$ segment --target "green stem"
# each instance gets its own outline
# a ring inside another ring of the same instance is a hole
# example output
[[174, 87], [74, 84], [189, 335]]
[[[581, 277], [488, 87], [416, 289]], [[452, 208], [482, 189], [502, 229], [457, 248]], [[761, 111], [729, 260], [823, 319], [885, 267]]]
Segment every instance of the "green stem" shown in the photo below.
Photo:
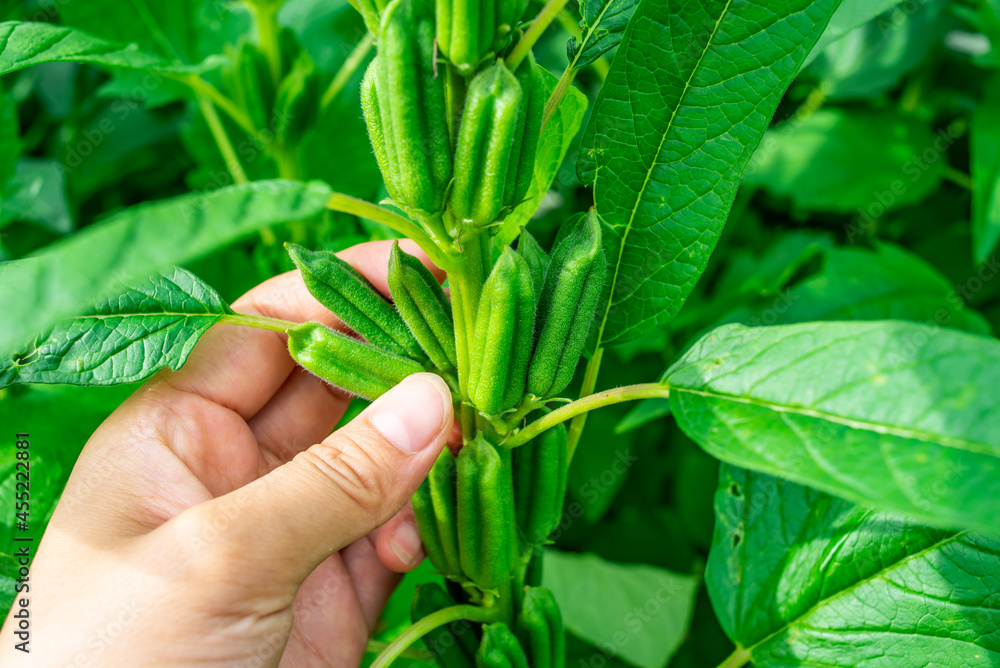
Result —
[[[410, 647], [403, 651], [400, 655], [400, 657], [412, 659], [419, 661], [431, 663], [435, 661], [432, 654], [426, 650], [420, 648]], [[390, 643], [383, 641], [373, 639], [369, 639], [367, 646], [367, 653], [374, 654], [378, 654], [384, 651], [388, 647]]]
[[511, 71], [515, 71], [545, 30], [556, 17], [566, 4], [568, 0], [549, 0], [534, 20], [507, 59], [506, 64]]
[[219, 322], [222, 324], [227, 324], [250, 327], [283, 333], [297, 326], [299, 323], [268, 317], [255, 315], [236, 313], [232, 313], [222, 317]]
[[461, 256], [461, 267], [449, 272], [449, 281], [454, 319], [459, 380], [463, 404], [460, 419], [460, 423], [464, 439], [469, 440], [475, 435], [477, 411], [472, 407], [468, 391], [468, 378], [471, 364], [470, 355], [472, 349], [475, 319], [478, 312], [480, 294], [488, 271], [490, 247], [488, 235], [476, 231], [466, 238]]
[[961, 187], [970, 190], [974, 190], [974, 184], [970, 176], [949, 165], [945, 169], [943, 175], [944, 178]]
[[547, 123], [558, 107], [572, 83], [576, 73], [576, 64], [579, 59], [579, 51], [572, 62], [567, 66], [548, 99], [544, 108], [542, 124], [543, 130]]
[[247, 133], [252, 137], [256, 137], [259, 132], [249, 115], [232, 100], [224, 95], [216, 88], [196, 75], [186, 75], [177, 79], [187, 85], [199, 96], [205, 97], [225, 113]]
[[340, 193], [333, 193], [327, 203], [327, 208], [365, 218], [385, 225], [416, 242], [427, 254], [436, 265], [446, 271], [454, 265], [454, 259], [433, 243], [429, 236], [416, 224], [409, 220], [382, 207], [364, 200]]
[[272, 79], [276, 87], [280, 83], [282, 76], [282, 68], [280, 44], [278, 39], [277, 8], [269, 3], [262, 3], [257, 6], [256, 16], [259, 40], [261, 50], [267, 59]]
[[584, 397], [561, 407], [545, 415], [514, 434], [504, 445], [509, 449], [525, 444], [547, 430], [565, 421], [595, 409], [628, 401], [655, 398], [669, 398], [669, 386], [659, 383], [647, 383], [611, 389]]
[[384, 668], [400, 657], [408, 647], [428, 633], [441, 626], [460, 620], [467, 620], [484, 623], [489, 623], [494, 621], [498, 618], [499, 610], [495, 608], [483, 608], [471, 605], [458, 605], [441, 609], [421, 619], [409, 627], [387, 646], [371, 665], [370, 668]]
[[248, 179], [236, 154], [212, 102], [205, 97], [199, 95], [199, 106], [211, 133], [222, 155], [228, 170], [236, 184], [248, 183]]
[[354, 49], [342, 65], [321, 98], [320, 105], [320, 113], [324, 114], [337, 96], [357, 70], [364, 62], [373, 44], [374, 37], [371, 33], [367, 33]]
[[[580, 396], [582, 398], [593, 394], [596, 387], [597, 378], [604, 352], [603, 348], [598, 345], [594, 353], [588, 361], [582, 386]], [[568, 430], [568, 459], [571, 460], [583, 431], [588, 416], [585, 412], [573, 418]]]
[[742, 668], [751, 659], [751, 655], [750, 651], [738, 646], [730, 656], [716, 668]]

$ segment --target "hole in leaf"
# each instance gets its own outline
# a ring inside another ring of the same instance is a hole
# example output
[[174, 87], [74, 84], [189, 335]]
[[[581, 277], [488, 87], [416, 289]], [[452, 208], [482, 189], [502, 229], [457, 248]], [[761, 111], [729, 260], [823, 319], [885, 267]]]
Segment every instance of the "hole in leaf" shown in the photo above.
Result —
[[734, 533], [732, 539], [732, 544], [734, 548], [738, 547], [742, 539], [742, 535], [739, 533]]
[[741, 487], [737, 484], [733, 483], [728, 490], [731, 496], [738, 498], [741, 497], [742, 493]]

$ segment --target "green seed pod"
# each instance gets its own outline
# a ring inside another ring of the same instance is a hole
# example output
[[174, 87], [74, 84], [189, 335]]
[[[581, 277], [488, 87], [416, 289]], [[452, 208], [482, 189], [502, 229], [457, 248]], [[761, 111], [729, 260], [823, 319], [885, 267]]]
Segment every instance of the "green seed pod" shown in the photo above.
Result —
[[459, 552], [456, 492], [456, 462], [447, 446], [439, 456], [427, 477], [412, 498], [411, 502], [428, 558], [437, 570], [444, 575], [454, 578], [462, 577], [462, 568]]
[[510, 578], [517, 548], [513, 502], [513, 494], [509, 453], [500, 451], [480, 436], [466, 444], [459, 453], [457, 460], [458, 533], [461, 565], [466, 576], [483, 590], [495, 590]]
[[523, 258], [507, 247], [500, 256], [483, 287], [475, 324], [468, 382], [469, 396], [476, 407], [484, 414], [496, 415], [513, 408], [522, 401], [532, 342], [534, 322], [534, 298], [529, 267]]
[[543, 548], [539, 547], [534, 547], [531, 552], [531, 556], [525, 572], [524, 582], [525, 586], [532, 587], [536, 587], [541, 585], [543, 574]]
[[546, 253], [531, 234], [525, 230], [520, 234], [517, 251], [525, 260], [529, 268], [536, 300], [540, 298], [543, 288], [545, 275], [551, 260]]
[[388, 269], [388, 282], [394, 302], [413, 335], [436, 367], [442, 370], [453, 370], [457, 363], [457, 356], [451, 306], [440, 285], [432, 273], [416, 258], [400, 250], [398, 242], [393, 244]]
[[407, 356], [420, 361], [425, 359], [419, 344], [393, 305], [381, 295], [371, 283], [351, 266], [329, 251], [312, 251], [291, 243], [287, 248], [292, 260], [299, 269], [308, 290], [319, 302], [370, 343], [395, 354]]
[[376, 56], [367, 68], [362, 82], [361, 95], [361, 102], [363, 114], [365, 119], [371, 144], [388, 192], [391, 198], [397, 201], [402, 201], [396, 175], [397, 166], [390, 157], [382, 125], [382, 115], [378, 97], [376, 84], [378, 64], [378, 56]]
[[502, 207], [511, 155], [519, 117], [522, 94], [517, 78], [500, 62], [478, 74], [469, 85], [456, 144], [454, 168], [455, 178], [452, 188], [450, 204], [453, 213], [459, 220], [470, 222], [478, 228], [495, 222]]
[[368, 29], [373, 35], [378, 35], [380, 31], [381, 17], [388, 3], [387, 0], [349, 0], [361, 14]]
[[435, 29], [433, 12], [428, 0], [393, 0], [383, 13], [379, 39], [379, 54], [376, 60], [376, 93], [381, 127], [372, 129], [373, 119], [366, 113], [373, 145], [378, 141], [382, 142], [390, 174], [383, 173], [387, 181], [394, 184], [395, 193], [389, 192], [401, 205], [427, 213], [436, 213], [444, 209], [446, 191], [452, 175], [452, 153], [448, 127], [443, 76], [436, 76], [434, 56]]
[[330, 383], [362, 398], [374, 400], [389, 390], [411, 374], [423, 371], [423, 367], [415, 362], [338, 333], [318, 323], [308, 322], [296, 326], [288, 331], [288, 349], [294, 360], [304, 368]]
[[601, 244], [601, 223], [595, 209], [591, 209], [589, 213], [580, 217], [554, 250], [539, 305], [539, 330], [528, 378], [528, 392], [539, 397], [553, 397], [563, 391], [571, 381], [590, 328], [604, 284], [606, 263]]
[[494, 0], [436, 0], [436, 10], [438, 46], [441, 52], [463, 76], [470, 76], [475, 70], [478, 64], [489, 51], [494, 41], [495, 24]]
[[527, 545], [543, 545], [550, 534], [560, 523], [567, 482], [568, 459], [567, 452], [567, 431], [562, 423], [542, 433], [534, 440], [512, 450], [512, 461], [516, 511], [519, 532]]
[[546, 101], [548, 96], [540, 72], [532, 54], [528, 56], [515, 73], [523, 95], [514, 136], [504, 192], [504, 206], [514, 208], [524, 200], [534, 179], [534, 168]]
[[318, 106], [321, 93], [319, 76], [312, 59], [307, 53], [301, 52], [294, 62], [291, 69], [278, 86], [274, 108], [274, 127], [277, 140], [287, 146], [297, 145], [306, 132], [315, 122], [318, 112]]
[[517, 639], [505, 623], [495, 623], [483, 627], [483, 637], [476, 656], [476, 662], [477, 668], [528, 668], [529, 664], [525, 653]]
[[270, 116], [274, 105], [275, 95], [275, 86], [266, 58], [255, 45], [242, 38], [235, 47], [226, 47], [230, 62], [219, 71], [225, 88], [235, 102], [248, 113], [255, 127], [263, 129], [270, 127]]
[[559, 607], [550, 590], [538, 587], [528, 587], [525, 591], [522, 608], [517, 624], [517, 636], [528, 658], [532, 668], [565, 668], [565, 633]]
[[496, 35], [501, 38], [506, 36], [516, 28], [520, 21], [528, 5], [528, 0], [495, 0], [496, 20]]
[[[475, 657], [479, 643], [473, 625], [467, 621], [463, 620], [439, 627], [425, 635], [422, 640], [437, 662], [443, 668], [472, 668], [475, 664]], [[411, 618], [414, 623], [441, 609], [456, 605], [456, 601], [436, 582], [418, 585], [411, 609]]]

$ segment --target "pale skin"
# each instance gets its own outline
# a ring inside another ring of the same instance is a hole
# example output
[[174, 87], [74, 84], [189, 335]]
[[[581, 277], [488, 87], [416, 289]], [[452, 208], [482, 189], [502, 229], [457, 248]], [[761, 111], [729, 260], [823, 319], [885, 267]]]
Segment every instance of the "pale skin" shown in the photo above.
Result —
[[[41, 543], [30, 572], [31, 654], [13, 650], [14, 620], [8, 618], [1, 635], [0, 662], [13, 666], [195, 666], [298, 667], [359, 665], [377, 617], [403, 573], [417, 566], [424, 556], [408, 501], [453, 432], [450, 392], [435, 374], [414, 374], [331, 436], [350, 400], [346, 395], [297, 368], [287, 353], [283, 334], [220, 324], [204, 336], [181, 371], [158, 373], [118, 409], [87, 442]], [[236, 311], [295, 321], [316, 321], [342, 329], [342, 324], [308, 294], [297, 271], [263, 282], [233, 304]], [[391, 242], [370, 242], [340, 253], [387, 296], [386, 271]], [[418, 255], [415, 245], [403, 245], [405, 251]]]

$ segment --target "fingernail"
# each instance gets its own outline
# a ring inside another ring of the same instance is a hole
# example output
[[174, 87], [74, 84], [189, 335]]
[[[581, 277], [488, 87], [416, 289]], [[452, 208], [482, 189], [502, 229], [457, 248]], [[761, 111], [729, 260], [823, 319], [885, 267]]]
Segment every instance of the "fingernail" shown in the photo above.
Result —
[[370, 424], [398, 449], [403, 452], [412, 454], [420, 451], [434, 442], [441, 433], [446, 417], [451, 405], [451, 394], [446, 384], [438, 376], [428, 373], [413, 374], [376, 402], [369, 418]]
[[413, 522], [403, 522], [397, 526], [390, 541], [390, 548], [395, 555], [407, 566], [411, 566], [417, 561], [422, 549], [422, 542], [417, 528]]

